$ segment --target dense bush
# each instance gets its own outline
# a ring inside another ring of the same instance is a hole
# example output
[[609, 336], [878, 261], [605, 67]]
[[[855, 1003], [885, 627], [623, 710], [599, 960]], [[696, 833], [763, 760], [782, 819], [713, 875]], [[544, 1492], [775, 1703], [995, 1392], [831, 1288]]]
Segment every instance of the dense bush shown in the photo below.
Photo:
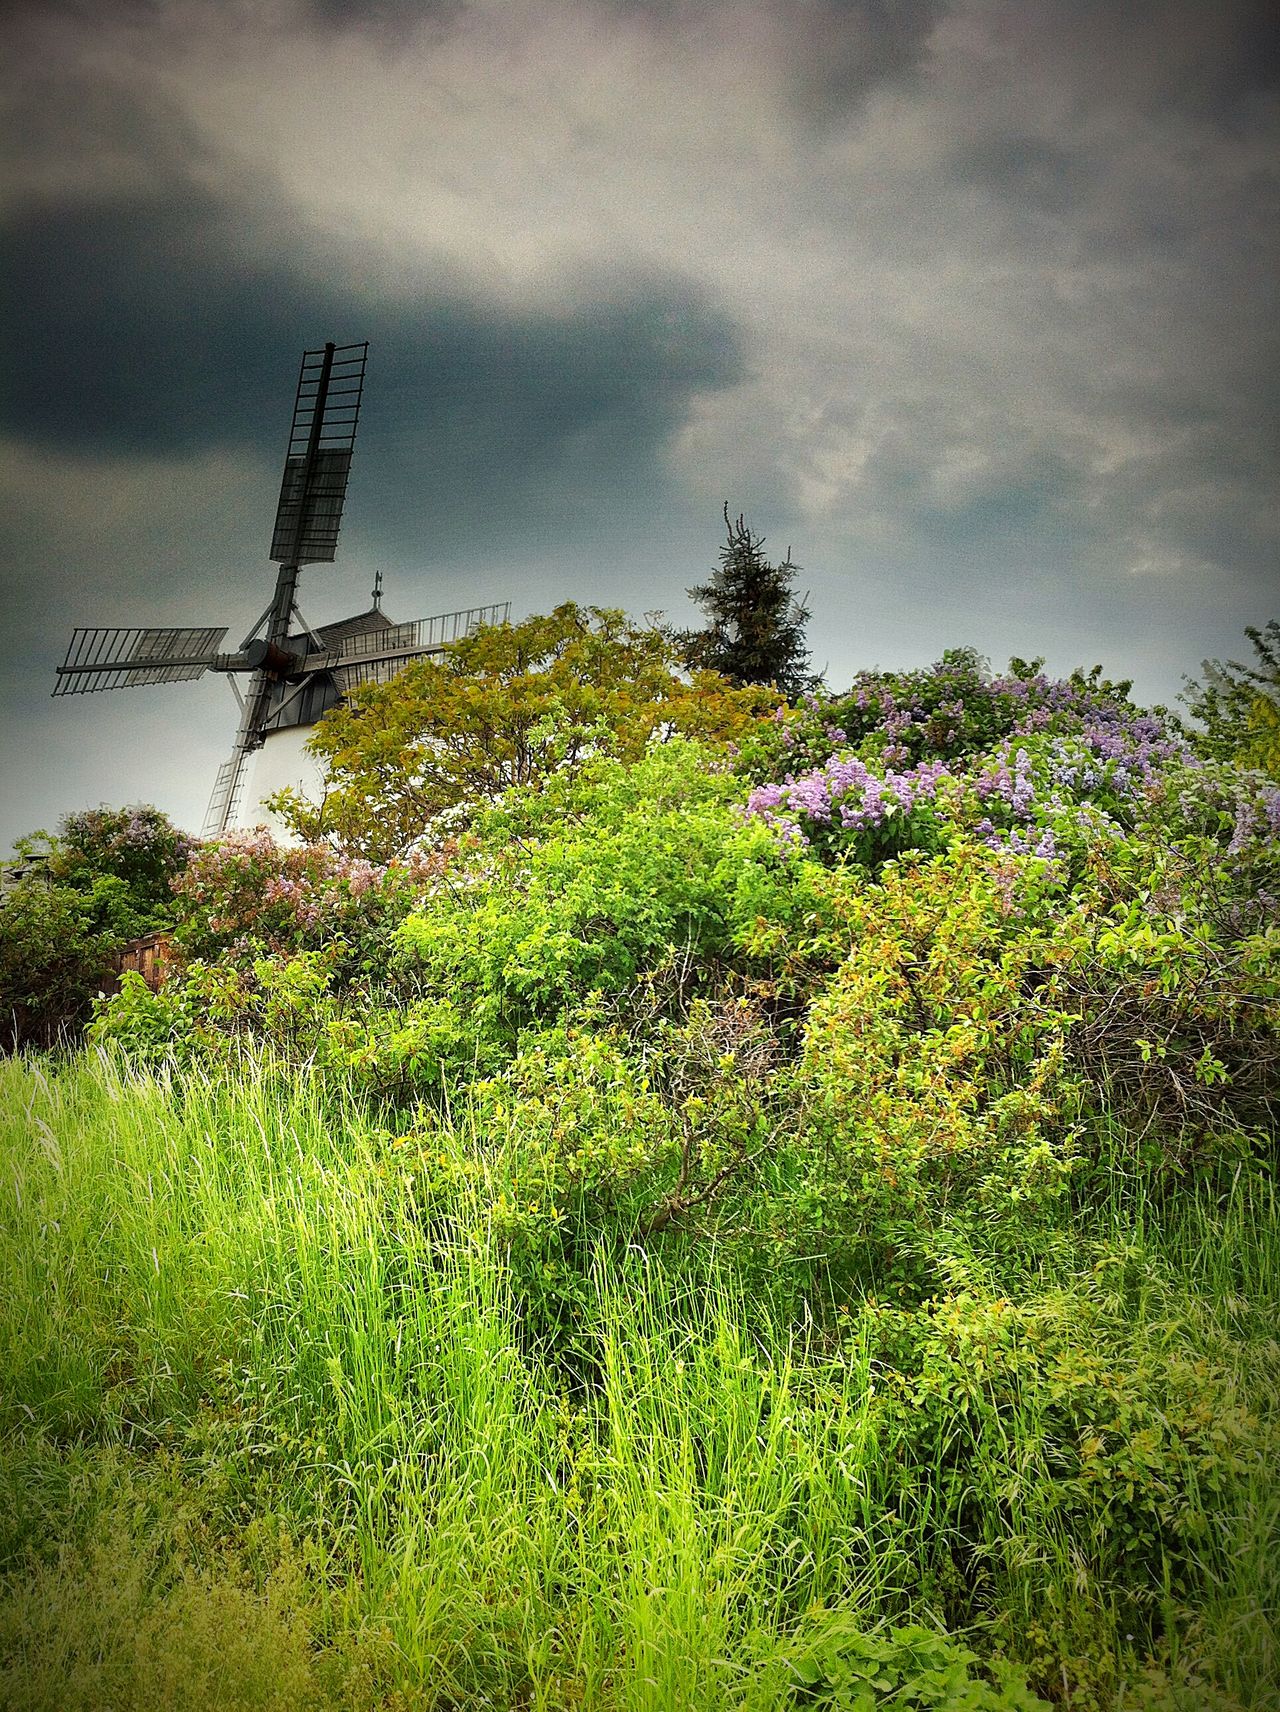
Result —
[[916, 1625], [894, 1629], [887, 1634], [870, 1634], [847, 1619], [828, 1621], [820, 1633], [790, 1660], [798, 1706], [830, 1708], [834, 1712], [929, 1712], [946, 1707], [947, 1712], [1047, 1712], [1047, 1704], [1029, 1691], [1020, 1671], [996, 1668], [994, 1685], [981, 1670], [977, 1655], [949, 1638]]
[[250, 969], [257, 958], [325, 950], [348, 972], [380, 963], [388, 932], [447, 869], [452, 851], [449, 845], [387, 865], [343, 855], [327, 845], [280, 845], [263, 826], [251, 831], [235, 832], [196, 851], [174, 883], [179, 919], [176, 940], [185, 957]]
[[[350, 1358], [371, 1380], [364, 1429], [388, 1449], [375, 1474], [389, 1510], [448, 1429], [492, 1468], [486, 1408], [514, 1372], [555, 1439], [514, 1455], [538, 1474], [512, 1505], [522, 1519], [554, 1492], [558, 1587], [572, 1585], [591, 1552], [621, 1551], [628, 1502], [654, 1502], [643, 1588], [711, 1540], [696, 1599], [742, 1611], [743, 1554], [782, 1591], [745, 1648], [761, 1668], [735, 1705], [1029, 1706], [1031, 1689], [1067, 1712], [1243, 1706], [1196, 1675], [1169, 1638], [1231, 1607], [1228, 1553], [1261, 1563], [1276, 1376], [1266, 1280], [1280, 1078], [1280, 790], [1265, 774], [1204, 753], [1175, 720], [1094, 674], [1055, 682], [1024, 661], [999, 678], [959, 653], [924, 673], [864, 674], [847, 697], [812, 698], [714, 742], [656, 729], [628, 754], [584, 743], [567, 762], [467, 810], [467, 832], [384, 866], [319, 845], [282, 850], [260, 833], [196, 851], [176, 887], [183, 961], [158, 995], [133, 981], [97, 1014], [95, 1037], [196, 1089], [220, 1085], [226, 1066], [360, 1113], [359, 1190], [378, 1205], [342, 1242], [395, 1328]], [[445, 1429], [427, 1383], [443, 1334], [416, 1326], [422, 1291], [475, 1273], [501, 1291], [469, 1325], [487, 1403]], [[318, 1294], [324, 1338], [300, 1335], [288, 1358], [343, 1423], [355, 1382], [332, 1354], [345, 1335]], [[530, 1703], [505, 1634], [484, 1630], [455, 1703], [485, 1704], [488, 1662], [505, 1660], [507, 1705]], [[1265, 1326], [1244, 1356], [1234, 1341], [1240, 1316]], [[757, 1503], [762, 1459], [788, 1474]], [[709, 1333], [701, 1303], [739, 1304]], [[672, 1682], [635, 1638], [648, 1682]], [[264, 1325], [285, 1308], [272, 1280]], [[1218, 1646], [1218, 1678], [1243, 1681]], [[1250, 1682], [1270, 1669], [1259, 1638]]]
[[533, 787], [603, 751], [635, 760], [652, 737], [673, 731], [725, 741], [748, 731], [761, 709], [777, 706], [777, 694], [757, 688], [737, 688], [713, 671], [684, 672], [679, 647], [661, 627], [631, 623], [621, 611], [567, 604], [514, 625], [483, 626], [433, 657], [417, 660], [388, 683], [362, 685], [322, 719], [308, 744], [325, 769], [324, 791], [318, 805], [286, 791], [275, 804], [296, 834], [310, 841], [329, 840], [356, 854], [386, 861], [416, 848], [442, 814], [464, 820], [512, 788]]
[[122, 883], [134, 919], [126, 924], [134, 930], [123, 937], [136, 937], [149, 930], [167, 925], [172, 919], [172, 884], [197, 846], [154, 806], [141, 805], [119, 811], [103, 806], [64, 817], [50, 853], [50, 870], [60, 882], [76, 887], [91, 887], [95, 881], [109, 877]]
[[172, 885], [194, 847], [156, 808], [145, 805], [121, 810], [103, 807], [65, 816], [54, 837], [40, 832], [19, 842], [18, 853], [26, 865], [20, 879], [0, 900], [0, 1044], [8, 1049], [74, 1038], [88, 1015], [93, 997], [111, 980], [117, 951], [128, 941], [170, 926], [174, 918]]
[[1099, 668], [1061, 680], [1047, 677], [1040, 661], [1012, 660], [1006, 673], [994, 676], [973, 649], [950, 649], [931, 667], [900, 672], [863, 671], [846, 692], [804, 694], [790, 709], [780, 710], [752, 738], [752, 766], [761, 773], [784, 761], [795, 772], [821, 763], [839, 748], [851, 748], [885, 766], [910, 767], [929, 760], [951, 762], [982, 754], [1014, 735], [1079, 729], [1080, 722], [1094, 718], [1113, 719], [1120, 711], [1138, 712], [1129, 699], [1129, 682], [1105, 680]]
[[0, 904], [0, 1043], [7, 1051], [29, 1046], [49, 1046], [78, 1028], [112, 969], [115, 940], [95, 923], [92, 895], [33, 878], [10, 892]]

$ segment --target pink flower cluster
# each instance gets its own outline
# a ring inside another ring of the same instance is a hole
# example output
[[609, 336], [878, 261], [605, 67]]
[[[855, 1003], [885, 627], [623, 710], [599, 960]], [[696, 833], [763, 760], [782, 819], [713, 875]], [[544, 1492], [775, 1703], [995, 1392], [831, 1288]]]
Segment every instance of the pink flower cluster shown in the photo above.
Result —
[[376, 932], [426, 894], [447, 863], [448, 851], [384, 866], [341, 854], [324, 845], [279, 846], [264, 827], [234, 834], [198, 849], [175, 884], [182, 917], [180, 937], [190, 956], [225, 956], [238, 944], [281, 952], [314, 947], [338, 940], [359, 941]]

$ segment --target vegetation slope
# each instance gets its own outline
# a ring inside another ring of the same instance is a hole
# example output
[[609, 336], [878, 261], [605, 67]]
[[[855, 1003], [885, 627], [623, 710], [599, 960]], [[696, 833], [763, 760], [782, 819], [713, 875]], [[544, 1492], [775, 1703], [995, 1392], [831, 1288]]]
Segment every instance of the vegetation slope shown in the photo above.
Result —
[[[342, 814], [304, 807], [318, 842], [285, 850], [259, 833], [184, 852], [172, 907], [178, 961], [158, 994], [134, 978], [96, 1011], [87, 1048], [4, 1063], [1, 1316], [0, 1702], [18, 1707], [777, 1708], [1236, 1712], [1277, 1702], [1279, 1254], [1274, 1162], [1280, 1011], [1280, 788], [1217, 730], [1209, 746], [1095, 674], [1054, 681], [1029, 661], [996, 678], [963, 651], [920, 673], [864, 673], [844, 696], [783, 701], [620, 661], [626, 633], [581, 613], [598, 679], [566, 706], [545, 657], [490, 638], [446, 687], [467, 702], [492, 788], [440, 796], [439, 679], [361, 691], [327, 739]], [[396, 805], [397, 854], [374, 860], [381, 791]], [[415, 789], [436, 795], [409, 846], [403, 816]]]

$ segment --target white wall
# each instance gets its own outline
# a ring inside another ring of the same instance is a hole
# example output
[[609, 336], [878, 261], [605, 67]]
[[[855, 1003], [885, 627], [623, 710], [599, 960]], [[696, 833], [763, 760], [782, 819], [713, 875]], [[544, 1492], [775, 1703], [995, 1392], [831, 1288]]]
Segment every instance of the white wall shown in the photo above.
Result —
[[316, 801], [321, 791], [322, 775], [318, 762], [305, 752], [304, 745], [315, 727], [297, 726], [268, 734], [262, 747], [249, 757], [249, 769], [236, 821], [239, 826], [267, 825], [277, 840], [283, 843], [296, 843], [279, 818], [263, 807], [265, 799], [281, 789], [290, 786]]

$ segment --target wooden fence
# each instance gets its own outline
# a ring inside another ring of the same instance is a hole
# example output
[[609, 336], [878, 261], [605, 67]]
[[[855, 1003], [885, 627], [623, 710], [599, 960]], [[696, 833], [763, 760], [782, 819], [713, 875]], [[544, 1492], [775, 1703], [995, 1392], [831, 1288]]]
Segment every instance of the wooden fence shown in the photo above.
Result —
[[117, 955], [114, 984], [110, 990], [118, 990], [120, 978], [126, 971], [138, 972], [150, 990], [155, 991], [162, 985], [169, 956], [170, 936], [164, 933], [155, 933], [127, 943]]

